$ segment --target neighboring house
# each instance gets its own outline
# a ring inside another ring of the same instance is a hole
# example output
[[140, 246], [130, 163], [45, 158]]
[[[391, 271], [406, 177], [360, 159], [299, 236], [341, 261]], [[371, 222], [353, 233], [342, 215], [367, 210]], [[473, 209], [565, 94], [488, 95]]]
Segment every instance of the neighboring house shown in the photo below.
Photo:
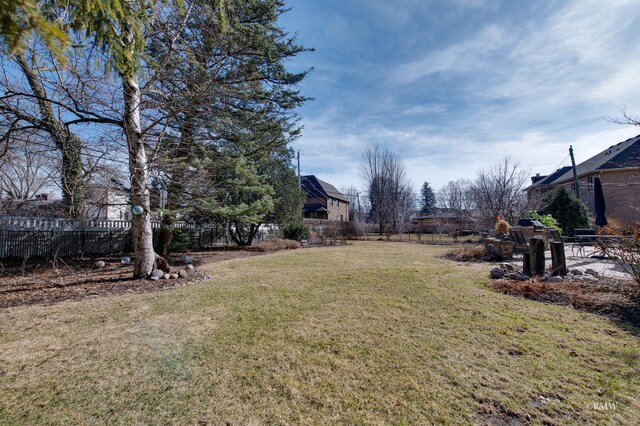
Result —
[[341, 193], [332, 185], [319, 179], [313, 175], [301, 176], [301, 183], [303, 191], [308, 195], [303, 208], [303, 217], [306, 219], [315, 219], [345, 221], [349, 220], [348, 208], [349, 202], [346, 196]]
[[[580, 197], [594, 216], [594, 178], [600, 178], [606, 203], [606, 216], [609, 222], [624, 225], [640, 221], [640, 135], [612, 146], [576, 166], [580, 192]], [[571, 167], [567, 166], [562, 168], [547, 176], [535, 175], [532, 179], [532, 185], [526, 189], [529, 200], [534, 206], [539, 202], [543, 194], [554, 189], [563, 187], [572, 192], [574, 188], [573, 172]]]
[[87, 189], [86, 202], [87, 217], [91, 219], [102, 220], [131, 220], [131, 215], [129, 199], [130, 195], [130, 191], [117, 181], [112, 179], [105, 183], [96, 183], [88, 185]]
[[53, 199], [47, 194], [40, 194], [29, 200], [0, 200], [0, 214], [16, 217], [50, 217], [63, 216], [65, 211], [63, 201], [58, 199]]
[[476, 219], [473, 218], [470, 212], [468, 213], [460, 214], [456, 212], [440, 210], [436, 210], [433, 214], [422, 216], [415, 219], [415, 224], [423, 227], [424, 232], [448, 232], [458, 230], [474, 230], [476, 223]]

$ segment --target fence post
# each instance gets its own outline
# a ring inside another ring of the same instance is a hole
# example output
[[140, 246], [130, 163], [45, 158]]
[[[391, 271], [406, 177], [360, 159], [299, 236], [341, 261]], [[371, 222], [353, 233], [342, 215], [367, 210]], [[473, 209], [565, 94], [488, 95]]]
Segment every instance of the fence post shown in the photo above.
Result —
[[529, 239], [530, 257], [530, 264], [532, 276], [543, 276], [545, 272], [545, 265], [544, 242], [542, 239], [534, 238]]
[[551, 242], [550, 244], [552, 259], [552, 274], [554, 275], [567, 276], [567, 268], [564, 249], [564, 244], [561, 242]]

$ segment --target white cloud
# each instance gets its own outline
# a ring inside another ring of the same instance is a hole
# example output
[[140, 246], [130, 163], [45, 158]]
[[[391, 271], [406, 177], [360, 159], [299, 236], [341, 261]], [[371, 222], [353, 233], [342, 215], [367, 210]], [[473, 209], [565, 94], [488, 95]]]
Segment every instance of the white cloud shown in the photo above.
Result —
[[481, 32], [472, 38], [439, 51], [429, 53], [426, 57], [401, 65], [392, 71], [389, 80], [392, 84], [408, 84], [431, 74], [449, 72], [459, 73], [470, 72], [477, 68], [486, 61], [486, 56], [504, 46], [506, 35], [504, 29], [496, 25], [488, 25]]
[[[377, 143], [403, 157], [416, 189], [426, 179], [436, 190], [450, 180], [474, 177], [477, 169], [485, 167], [509, 154], [534, 173], [548, 174], [565, 164], [569, 145], [573, 145], [578, 162], [583, 161], [611, 145], [640, 133], [640, 129], [614, 125], [604, 120], [602, 116], [616, 116], [624, 104], [632, 114], [640, 114], [640, 80], [636, 76], [640, 63], [640, 40], [636, 30], [640, 25], [640, 12], [635, 1], [576, 0], [562, 4], [559, 9], [547, 16], [531, 16], [529, 21], [517, 22], [493, 20], [479, 31], [454, 44], [430, 51], [395, 67], [381, 60], [374, 70], [357, 61], [347, 64], [336, 64], [331, 80], [342, 83], [341, 91], [327, 94], [323, 109], [315, 116], [306, 116], [304, 136], [295, 144], [303, 153], [303, 172], [316, 174], [339, 188], [352, 185], [360, 187], [359, 164], [362, 151], [368, 145]], [[432, 96], [419, 79], [441, 73], [443, 83], [456, 83], [445, 88], [455, 91], [455, 95]], [[364, 78], [354, 82], [357, 89], [345, 88], [346, 75]], [[404, 10], [391, 18], [399, 23], [410, 24]], [[460, 0], [462, 6], [475, 7], [475, 0]], [[383, 75], [383, 81], [375, 81], [379, 75]]]
[[424, 105], [417, 105], [402, 111], [399, 115], [403, 116], [406, 115], [416, 115], [431, 114], [435, 114], [443, 112], [447, 110], [446, 105], [442, 104], [426, 104]]

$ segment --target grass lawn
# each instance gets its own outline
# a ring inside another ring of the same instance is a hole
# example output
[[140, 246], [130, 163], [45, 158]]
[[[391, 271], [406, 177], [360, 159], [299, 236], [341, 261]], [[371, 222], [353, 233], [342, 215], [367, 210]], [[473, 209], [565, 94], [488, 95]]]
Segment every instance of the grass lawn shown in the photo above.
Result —
[[371, 241], [342, 247], [299, 250], [209, 265], [214, 280], [168, 291], [103, 297], [50, 305], [0, 309], [0, 424], [78, 424], [101, 423], [140, 424], [325, 424], [329, 423], [460, 424], [540, 424], [640, 424], [640, 331], [585, 312], [500, 295], [487, 288], [488, 264], [461, 264], [433, 257], [447, 248], [422, 245]]

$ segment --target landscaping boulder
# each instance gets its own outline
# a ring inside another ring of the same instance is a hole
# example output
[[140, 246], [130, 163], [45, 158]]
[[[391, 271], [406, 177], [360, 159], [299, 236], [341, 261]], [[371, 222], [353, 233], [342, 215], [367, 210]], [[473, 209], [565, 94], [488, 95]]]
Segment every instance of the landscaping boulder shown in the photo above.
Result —
[[599, 277], [599, 273], [596, 271], [592, 269], [586, 269], [585, 274], [587, 274], [597, 278]]
[[493, 279], [499, 279], [504, 278], [505, 274], [505, 273], [502, 269], [498, 268], [493, 268], [490, 272], [490, 278]]
[[186, 270], [180, 270], [176, 273], [178, 273], [179, 278], [185, 278], [189, 275], [188, 274]]
[[176, 279], [178, 278], [178, 274], [176, 273], [171, 273], [169, 277], [171, 279]]
[[189, 272], [194, 270], [194, 266], [191, 264], [187, 264], [189, 265], [185, 265], [187, 266], [185, 267], [188, 272], [189, 270]]
[[164, 276], [164, 271], [163, 271], [159, 269], [154, 269], [151, 274], [150, 277], [150, 278], [154, 278], [158, 279]]
[[502, 270], [511, 272], [515, 271], [515, 270], [514, 266], [508, 263], [502, 263], [500, 267]]
[[571, 274], [578, 276], [583, 275], [583, 272], [577, 269], [573, 269], [569, 272], [571, 272]]
[[167, 280], [170, 279], [170, 275], [169, 273], [165, 273], [163, 278]]
[[98, 261], [96, 261], [93, 266], [97, 269], [101, 269], [105, 267], [106, 265], [106, 263], [104, 261], [100, 260]]

